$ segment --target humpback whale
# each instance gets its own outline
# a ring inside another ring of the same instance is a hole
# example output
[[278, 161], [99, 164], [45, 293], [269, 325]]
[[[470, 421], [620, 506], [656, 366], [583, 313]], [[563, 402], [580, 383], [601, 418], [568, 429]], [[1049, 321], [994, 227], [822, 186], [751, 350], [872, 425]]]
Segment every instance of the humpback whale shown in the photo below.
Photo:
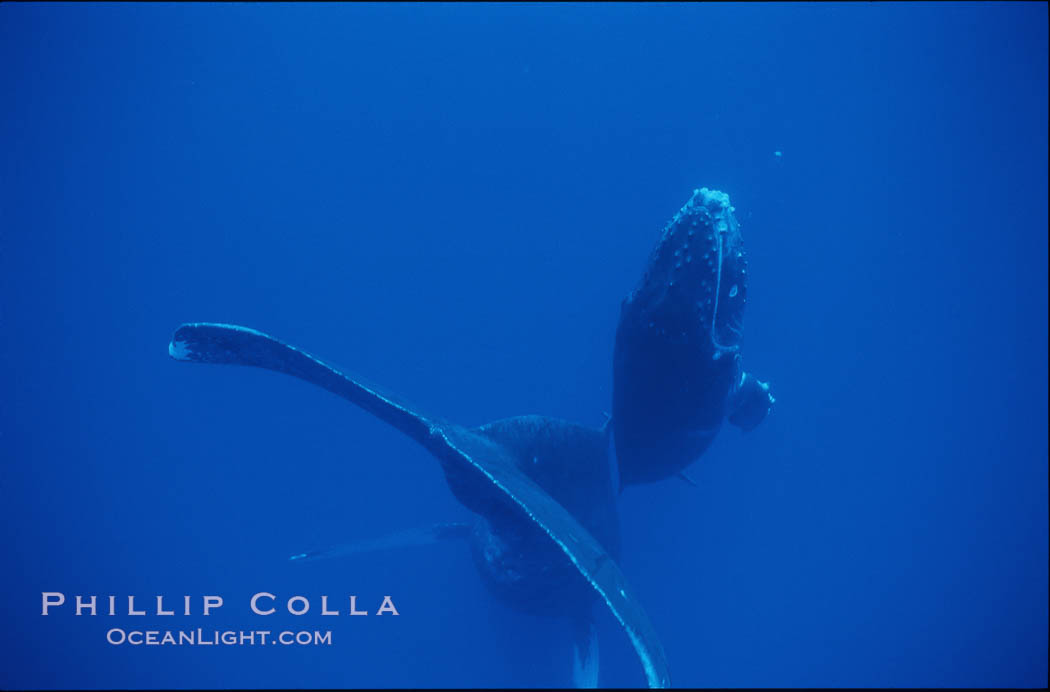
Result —
[[469, 428], [409, 409], [395, 398], [368, 386], [309, 354], [261, 332], [243, 326], [209, 323], [181, 324], [169, 342], [169, 355], [178, 361], [256, 366], [298, 377], [349, 400], [419, 442], [440, 462], [449, 488], [458, 501], [481, 518], [472, 535], [473, 554], [484, 581], [494, 593], [512, 605], [527, 608], [530, 612], [569, 616], [577, 626], [575, 669], [592, 684], [596, 684], [596, 650], [589, 610], [595, 600], [603, 602], [629, 637], [650, 687], [668, 687], [669, 673], [660, 641], [617, 564], [619, 536], [615, 488], [609, 463], [607, 431], [542, 416], [519, 416]]
[[741, 324], [747, 293], [747, 261], [738, 224], [727, 194], [703, 188], [697, 190], [665, 227], [639, 284], [623, 301], [615, 338], [612, 428], [621, 483], [625, 485], [656, 481], [681, 473], [708, 448], [725, 419], [746, 431], [756, 427], [775, 403], [767, 385], [742, 369], [740, 356]]
[[738, 227], [726, 194], [701, 188], [665, 228], [639, 287], [624, 300], [615, 341], [612, 419], [599, 429], [538, 415], [512, 417], [471, 428], [413, 410], [389, 394], [369, 386], [308, 353], [249, 327], [214, 323], [186, 323], [177, 328], [169, 344], [169, 355], [179, 361], [252, 366], [289, 374], [323, 388], [355, 404], [417, 441], [440, 462], [448, 487], [458, 501], [479, 517], [473, 526], [443, 524], [430, 530], [403, 532], [393, 538], [303, 553], [292, 559], [326, 558], [393, 544], [408, 545], [440, 538], [469, 537], [475, 562], [485, 584], [501, 600], [532, 613], [567, 615], [577, 628], [574, 667], [577, 682], [596, 684], [596, 643], [590, 617], [595, 601], [607, 607], [628, 636], [650, 687], [667, 687], [671, 681], [660, 640], [618, 566], [620, 547], [617, 498], [624, 485], [659, 480], [679, 473], [704, 451], [725, 418], [746, 431], [759, 423], [774, 403], [767, 384], [741, 370], [739, 352], [741, 318], [746, 292], [746, 265]]

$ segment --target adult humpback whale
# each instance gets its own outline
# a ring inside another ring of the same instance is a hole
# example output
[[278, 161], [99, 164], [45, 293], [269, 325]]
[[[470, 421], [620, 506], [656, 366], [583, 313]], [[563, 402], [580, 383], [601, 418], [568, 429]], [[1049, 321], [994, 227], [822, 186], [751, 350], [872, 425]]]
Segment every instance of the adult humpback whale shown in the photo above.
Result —
[[471, 429], [409, 409], [392, 397], [363, 384], [313, 356], [255, 330], [235, 325], [192, 323], [178, 327], [169, 345], [169, 356], [181, 361], [256, 366], [288, 374], [318, 385], [354, 403], [418, 441], [440, 461], [450, 489], [459, 502], [482, 518], [474, 533], [475, 556], [483, 578], [494, 591], [512, 605], [527, 607], [531, 612], [566, 615], [578, 622], [587, 621], [585, 641], [577, 639], [576, 668], [596, 683], [596, 652], [588, 617], [595, 596], [606, 605], [627, 634], [639, 658], [649, 687], [668, 687], [669, 675], [664, 654], [655, 632], [617, 565], [619, 535], [607, 432], [543, 416], [519, 416]]
[[[618, 485], [656, 480], [676, 473], [702, 453], [725, 417], [747, 430], [758, 423], [773, 404], [767, 386], [740, 370], [738, 349], [745, 269], [738, 228], [726, 195], [699, 189], [665, 229], [640, 286], [624, 301], [614, 352], [614, 401], [611, 425], [601, 430], [542, 416], [520, 416], [470, 428], [420, 413], [306, 353], [258, 331], [234, 325], [195, 323], [180, 325], [169, 344], [169, 355], [182, 361], [256, 366], [288, 374], [318, 385], [354, 403], [418, 441], [440, 461], [449, 487], [458, 501], [481, 517], [471, 533], [474, 558], [487, 585], [508, 603], [534, 612], [567, 615], [578, 623], [589, 623], [590, 609], [595, 598], [606, 605], [630, 638], [650, 687], [669, 685], [667, 664], [657, 636], [617, 565], [620, 547], [616, 502]], [[577, 667], [590, 671], [592, 684], [597, 681], [593, 637], [577, 637]], [[620, 478], [614, 479], [608, 432], [612, 428]], [[334, 554], [339, 549], [299, 555], [304, 558]], [[459, 535], [460, 529], [447, 527], [440, 532]]]

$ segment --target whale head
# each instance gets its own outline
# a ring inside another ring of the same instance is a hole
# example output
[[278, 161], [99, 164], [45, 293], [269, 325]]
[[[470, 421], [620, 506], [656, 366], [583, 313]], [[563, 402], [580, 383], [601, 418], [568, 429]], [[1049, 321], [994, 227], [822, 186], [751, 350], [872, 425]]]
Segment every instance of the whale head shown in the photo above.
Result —
[[613, 430], [621, 479], [625, 483], [654, 481], [677, 473], [703, 453], [727, 416], [727, 401], [741, 379], [739, 351], [747, 292], [747, 261], [738, 224], [728, 194], [700, 187], [665, 226], [640, 283], [623, 301], [614, 354]]

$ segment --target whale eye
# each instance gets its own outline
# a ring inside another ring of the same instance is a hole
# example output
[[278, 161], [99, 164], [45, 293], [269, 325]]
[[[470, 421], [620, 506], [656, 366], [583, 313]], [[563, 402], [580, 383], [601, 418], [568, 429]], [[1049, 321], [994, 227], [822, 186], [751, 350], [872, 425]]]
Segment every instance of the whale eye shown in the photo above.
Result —
[[729, 296], [730, 298], [735, 297], [738, 293], [738, 287], [735, 283], [731, 288], [729, 292]]

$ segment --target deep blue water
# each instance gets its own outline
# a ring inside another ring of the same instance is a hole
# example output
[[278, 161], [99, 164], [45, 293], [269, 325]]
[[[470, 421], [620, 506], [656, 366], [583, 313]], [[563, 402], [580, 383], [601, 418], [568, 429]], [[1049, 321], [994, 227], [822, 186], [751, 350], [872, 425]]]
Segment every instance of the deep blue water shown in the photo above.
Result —
[[[513, 612], [486, 593], [463, 543], [435, 545], [302, 565], [286, 561], [302, 549], [468, 518], [431, 457], [413, 442], [345, 401], [294, 379], [253, 369], [180, 364], [167, 357], [169, 335], [181, 321], [229, 322], [259, 328], [402, 394], [421, 408], [468, 425], [535, 412], [600, 426], [610, 406], [613, 338], [621, 299], [635, 284], [663, 225], [700, 185], [730, 193], [750, 252], [751, 279], [743, 355], [748, 368], [772, 383], [778, 406], [752, 434], [727, 427], [690, 473], [700, 487], [673, 480], [627, 489], [621, 499], [624, 569], [660, 635], [676, 686], [1043, 686], [1047, 683], [1048, 569], [1047, 328], [1047, 4], [848, 4], [840, 5], [11, 5], [0, 5], [0, 437], [3, 559], [0, 687], [485, 686], [569, 684], [569, 634], [556, 622]], [[332, 647], [131, 647], [106, 644], [108, 628], [332, 629]], [[210, 617], [73, 616], [69, 604], [42, 618], [41, 592], [94, 595], [224, 595], [226, 604]], [[644, 683], [627, 639], [604, 612], [599, 618], [603, 685]], [[390, 593], [400, 616], [317, 617], [321, 593], [375, 607]], [[313, 599], [310, 615], [251, 616], [246, 601], [256, 591]]]

